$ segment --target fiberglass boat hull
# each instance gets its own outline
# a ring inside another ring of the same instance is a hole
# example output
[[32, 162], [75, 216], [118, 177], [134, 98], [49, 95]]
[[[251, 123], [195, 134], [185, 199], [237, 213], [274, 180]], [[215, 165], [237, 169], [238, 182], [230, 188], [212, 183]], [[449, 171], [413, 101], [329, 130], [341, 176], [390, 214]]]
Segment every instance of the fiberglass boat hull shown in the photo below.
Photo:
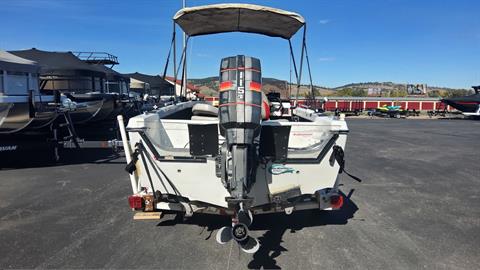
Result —
[[[270, 162], [257, 166], [256, 180], [248, 195], [255, 199], [252, 204], [254, 214], [261, 210], [262, 206], [273, 205], [275, 196], [293, 196], [314, 195], [320, 191], [336, 188], [339, 169], [338, 163], [331, 161], [334, 145], [345, 147], [348, 128], [345, 121], [334, 120], [324, 117], [317, 117], [313, 111], [308, 115], [304, 116], [313, 118], [313, 122], [264, 121], [261, 125], [270, 127], [285, 126], [291, 127], [288, 144], [289, 151], [287, 160], [283, 162]], [[128, 128], [145, 130], [146, 134], [155, 150], [149, 150], [149, 155], [155, 157], [154, 164], [163, 171], [166, 179], [174, 184], [181, 196], [186, 197], [192, 202], [211, 206], [218, 209], [227, 209], [228, 205], [225, 198], [230, 196], [216, 172], [218, 168], [216, 158], [200, 158], [191, 156], [189, 150], [189, 125], [205, 125], [218, 124], [218, 118], [214, 117], [209, 120], [188, 120], [172, 119], [170, 115], [180, 115], [182, 103], [162, 108], [155, 113], [143, 114], [130, 119]], [[144, 162], [141, 157], [142, 162], [137, 162], [135, 175], [138, 179], [138, 186], [150, 189], [150, 182], [147, 171], [153, 174], [154, 168], [148, 161]], [[173, 194], [173, 190], [169, 189], [162, 178], [152, 177], [153, 186], [163, 194]], [[140, 134], [134, 131], [129, 133], [130, 146], [133, 150], [139, 142], [149, 145]], [[219, 144], [223, 142], [223, 137], [219, 134]], [[158, 153], [157, 157], [154, 151]]]
[[480, 94], [476, 94], [468, 96], [447, 99], [443, 99], [442, 102], [453, 107], [458, 110], [464, 112], [469, 113], [473, 113], [477, 111], [480, 105]]

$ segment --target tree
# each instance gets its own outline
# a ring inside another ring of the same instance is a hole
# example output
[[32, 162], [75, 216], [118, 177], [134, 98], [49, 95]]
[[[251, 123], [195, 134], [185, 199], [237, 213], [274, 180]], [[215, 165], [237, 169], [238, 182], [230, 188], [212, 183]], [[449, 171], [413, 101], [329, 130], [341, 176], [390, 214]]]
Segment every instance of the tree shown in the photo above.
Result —
[[459, 97], [469, 95], [471, 95], [473, 91], [464, 89], [459, 89], [461, 90], [449, 91], [447, 97]]
[[203, 89], [199, 92], [202, 94], [206, 96], [214, 96], [212, 97], [218, 96], [218, 92], [212, 89]]
[[390, 91], [390, 96], [393, 97], [406, 97], [408, 94], [409, 93], [405, 90], [401, 89], [395, 89]]
[[364, 97], [368, 95], [367, 91], [363, 89], [357, 88], [352, 91], [352, 96], [357, 97]]
[[344, 88], [338, 91], [337, 92], [338, 96], [352, 96], [353, 90], [350, 88]]

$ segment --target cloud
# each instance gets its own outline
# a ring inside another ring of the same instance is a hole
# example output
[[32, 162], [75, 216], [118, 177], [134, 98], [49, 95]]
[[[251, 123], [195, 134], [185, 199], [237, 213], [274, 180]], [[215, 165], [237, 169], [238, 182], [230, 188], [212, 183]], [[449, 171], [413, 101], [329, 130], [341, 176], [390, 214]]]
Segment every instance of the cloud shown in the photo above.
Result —
[[318, 23], [323, 25], [327, 24], [331, 22], [331, 20], [327, 19], [321, 19], [323, 20], [319, 20]]
[[319, 62], [323, 62], [334, 61], [336, 60], [335, 57], [321, 57], [317, 59]]

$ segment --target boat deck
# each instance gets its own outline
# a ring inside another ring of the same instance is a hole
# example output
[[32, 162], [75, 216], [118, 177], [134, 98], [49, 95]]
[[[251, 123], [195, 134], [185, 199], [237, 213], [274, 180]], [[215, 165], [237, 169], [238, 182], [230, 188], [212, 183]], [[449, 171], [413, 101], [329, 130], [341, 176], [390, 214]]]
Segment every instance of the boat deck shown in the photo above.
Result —
[[387, 119], [383, 120], [347, 119], [350, 130], [346, 150], [346, 170], [364, 180], [360, 184], [342, 175], [344, 194], [355, 190], [345, 207], [337, 212], [300, 211], [290, 216], [275, 214], [258, 217], [254, 220], [252, 235], [259, 237], [262, 246], [255, 255], [241, 253], [233, 242], [221, 247], [215, 240], [215, 230], [228, 223], [228, 219], [204, 215], [195, 217], [185, 222], [167, 214], [161, 221], [134, 221], [126, 199], [131, 190], [123, 158], [114, 156], [110, 151], [87, 150], [72, 153], [67, 164], [52, 167], [20, 168], [0, 171], [0, 268], [136, 268], [209, 269], [281, 268], [290, 269], [419, 269], [479, 269], [480, 231], [480, 158], [479, 121], [457, 120], [421, 120]]

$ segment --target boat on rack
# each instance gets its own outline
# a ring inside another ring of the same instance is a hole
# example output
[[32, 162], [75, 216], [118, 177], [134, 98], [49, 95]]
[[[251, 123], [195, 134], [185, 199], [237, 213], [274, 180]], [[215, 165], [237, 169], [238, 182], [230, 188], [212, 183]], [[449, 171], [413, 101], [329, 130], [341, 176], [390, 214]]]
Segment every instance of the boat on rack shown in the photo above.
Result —
[[472, 86], [476, 94], [460, 97], [454, 97], [440, 100], [444, 103], [451, 106], [456, 109], [462, 112], [465, 116], [474, 117], [480, 117], [480, 86]]
[[71, 118], [75, 124], [84, 124], [89, 122], [100, 121], [111, 115], [115, 108], [115, 96], [104, 91], [104, 82], [106, 78], [106, 73], [84, 62], [78, 58], [71, 52], [51, 52], [34, 49], [27, 50], [11, 51], [12, 54], [37, 62], [40, 66], [40, 92], [52, 95], [56, 91], [60, 92], [75, 104], [75, 110], [71, 112]]
[[0, 51], [0, 134], [15, 134], [27, 131], [37, 130], [47, 126], [53, 122], [57, 116], [57, 108], [54, 104], [54, 97], [42, 94], [39, 90], [39, 86], [38, 75], [40, 68], [35, 62], [19, 57], [4, 51]]
[[[130, 208], [142, 212], [153, 213], [164, 210], [175, 211], [187, 217], [200, 213], [205, 213], [231, 216], [232, 225], [220, 229], [216, 236], [216, 241], [222, 244], [234, 239], [244, 252], [252, 253], [258, 251], [259, 243], [248, 231], [255, 215], [276, 212], [290, 214], [294, 211], [309, 209], [329, 210], [340, 209], [344, 198], [339, 189], [339, 175], [344, 169], [344, 152], [348, 130], [347, 125], [343, 118], [326, 116], [310, 108], [297, 106], [296, 99], [285, 114], [277, 113], [273, 119], [269, 115], [270, 107], [267, 99], [262, 92], [261, 59], [243, 55], [223, 57], [220, 62], [219, 109], [201, 101], [182, 102], [131, 118], [126, 129], [121, 123], [120, 129], [125, 150], [133, 195], [129, 197]], [[300, 87], [304, 58], [310, 73], [306, 41], [306, 22], [300, 14], [268, 7], [245, 4], [218, 4], [180, 9], [173, 18], [174, 28], [179, 25], [187, 37], [179, 66], [185, 67], [185, 53], [190, 37], [229, 32], [246, 32], [281, 38], [288, 41], [297, 79], [297, 94]], [[290, 39], [303, 28], [300, 64], [298, 70]], [[175, 32], [171, 43], [175, 44]]]

